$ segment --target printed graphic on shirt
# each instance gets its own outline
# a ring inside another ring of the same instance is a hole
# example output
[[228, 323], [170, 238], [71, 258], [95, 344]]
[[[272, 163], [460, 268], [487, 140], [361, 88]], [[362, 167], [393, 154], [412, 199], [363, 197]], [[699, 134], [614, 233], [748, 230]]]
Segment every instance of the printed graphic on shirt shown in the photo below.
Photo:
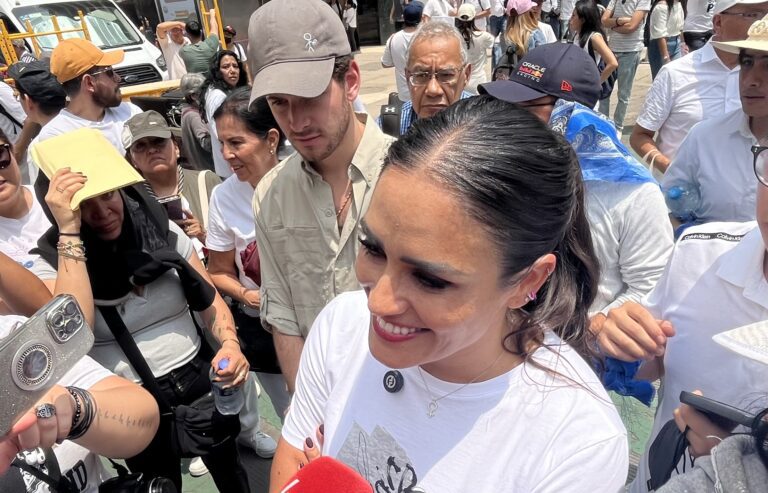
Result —
[[[51, 493], [51, 486], [32, 474], [17, 467], [11, 467], [0, 479], [0, 490], [4, 493]], [[55, 475], [52, 470], [58, 470], [58, 466], [52, 462], [58, 460], [52, 450], [35, 449], [21, 452], [16, 457], [21, 461], [37, 469], [45, 475]], [[67, 491], [78, 492], [84, 491], [88, 485], [88, 474], [84, 463], [81, 459], [70, 470], [62, 472], [71, 487]]]
[[376, 493], [428, 493], [418, 486], [418, 477], [407, 454], [391, 435], [384, 429], [377, 426], [370, 435], [355, 422], [343, 443], [336, 458], [354, 469], [370, 483]]
[[718, 232], [714, 233], [693, 233], [681, 236], [680, 242], [688, 240], [710, 240], [715, 239], [727, 241], [732, 242], [739, 242], [746, 235], [733, 235], [728, 233], [722, 232]]

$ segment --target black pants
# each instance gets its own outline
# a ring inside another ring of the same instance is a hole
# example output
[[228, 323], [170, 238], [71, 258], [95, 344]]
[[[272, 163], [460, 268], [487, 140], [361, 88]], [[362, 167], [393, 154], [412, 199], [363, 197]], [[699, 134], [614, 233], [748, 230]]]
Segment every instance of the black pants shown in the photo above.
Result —
[[352, 52], [359, 52], [359, 37], [357, 33], [357, 28], [347, 27], [347, 33], [348, 41]]
[[706, 32], [683, 32], [684, 40], [690, 52], [697, 50], [704, 46], [714, 33], [711, 30]]
[[[150, 477], [166, 477], [175, 483], [178, 491], [182, 492], [181, 458], [174, 454], [171, 447], [171, 416], [161, 415], [160, 425], [156, 434], [149, 446], [141, 453], [133, 458], [127, 459], [126, 463], [132, 472], [141, 472]], [[164, 396], [172, 406], [190, 404], [210, 391], [209, 367], [210, 358], [206, 358], [200, 353], [208, 353], [202, 350], [191, 362], [157, 379]], [[221, 444], [211, 454], [201, 457], [220, 492], [250, 493], [247, 475], [240, 460], [235, 441], [236, 435]]]
[[230, 309], [238, 332], [238, 336], [241, 342], [241, 348], [249, 363], [251, 370], [256, 372], [277, 374], [281, 373], [274, 345], [272, 334], [266, 331], [261, 324], [259, 317], [252, 317], [244, 313], [239, 304], [230, 305]]

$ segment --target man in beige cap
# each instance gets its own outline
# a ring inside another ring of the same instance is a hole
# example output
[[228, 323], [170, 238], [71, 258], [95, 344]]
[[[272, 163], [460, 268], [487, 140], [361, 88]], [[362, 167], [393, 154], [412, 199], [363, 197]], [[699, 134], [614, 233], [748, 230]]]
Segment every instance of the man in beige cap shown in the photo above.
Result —
[[121, 79], [112, 66], [122, 61], [125, 53], [121, 50], [104, 52], [87, 40], [79, 38], [72, 38], [61, 41], [53, 50], [50, 61], [52, 73], [62, 85], [69, 100], [68, 106], [43, 127], [38, 137], [39, 141], [83, 127], [99, 129], [120, 153], [124, 153], [121, 136], [124, 123], [133, 115], [141, 112], [140, 108], [130, 103], [123, 103], [119, 84]]
[[277, 122], [297, 151], [264, 176], [256, 189], [254, 205], [263, 282], [261, 289], [261, 317], [265, 326], [272, 329], [278, 357], [289, 387], [293, 391], [304, 341], [316, 316], [329, 301], [342, 292], [360, 289], [354, 270], [359, 222], [367, 208], [387, 149], [392, 139], [384, 135], [369, 115], [353, 113], [353, 102], [358, 95], [361, 82], [359, 67], [351, 55], [345, 29], [337, 14], [326, 3], [313, 0], [283, 0], [267, 3], [252, 15], [249, 26], [249, 59], [254, 76], [252, 100], [266, 96]]

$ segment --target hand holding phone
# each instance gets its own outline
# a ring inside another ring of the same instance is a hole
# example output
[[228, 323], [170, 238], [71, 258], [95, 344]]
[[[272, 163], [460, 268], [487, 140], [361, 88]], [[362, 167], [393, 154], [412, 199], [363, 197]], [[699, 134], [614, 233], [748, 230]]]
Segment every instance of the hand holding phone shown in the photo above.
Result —
[[688, 450], [693, 457], [698, 457], [710, 454], [712, 449], [729, 436], [735, 427], [739, 424], [750, 427], [754, 418], [751, 414], [736, 408], [702, 396], [698, 390], [694, 393], [683, 391], [680, 396], [680, 401], [684, 404], [675, 410], [674, 415], [675, 421], [679, 429], [684, 432], [689, 445]]
[[181, 197], [177, 195], [158, 199], [159, 203], [163, 205], [166, 209], [169, 219], [176, 221], [183, 220], [184, 216], [182, 204]]

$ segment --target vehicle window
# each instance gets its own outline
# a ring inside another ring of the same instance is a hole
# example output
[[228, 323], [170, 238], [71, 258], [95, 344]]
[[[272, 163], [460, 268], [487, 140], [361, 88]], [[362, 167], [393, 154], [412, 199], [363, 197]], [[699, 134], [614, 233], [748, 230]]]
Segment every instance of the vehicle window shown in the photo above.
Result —
[[[110, 2], [105, 0], [92, 0], [62, 3], [44, 4], [14, 8], [13, 12], [23, 25], [29, 20], [35, 33], [54, 31], [51, 18], [55, 15], [62, 30], [80, 28], [80, 19], [77, 13], [79, 9], [83, 12], [90, 34], [92, 42], [101, 48], [112, 48], [140, 44], [142, 40], [128, 19]], [[57, 38], [54, 34], [37, 38], [43, 50], [52, 50], [57, 43]], [[81, 32], [63, 33], [63, 38], [84, 37]]]

